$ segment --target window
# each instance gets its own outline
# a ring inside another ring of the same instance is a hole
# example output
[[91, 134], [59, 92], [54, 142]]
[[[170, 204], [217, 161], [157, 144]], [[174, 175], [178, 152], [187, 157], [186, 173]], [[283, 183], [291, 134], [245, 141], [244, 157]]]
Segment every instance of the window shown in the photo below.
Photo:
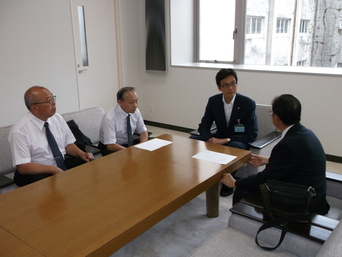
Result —
[[303, 61], [298, 61], [297, 64], [297, 66], [306, 66], [306, 60], [301, 60]]
[[310, 21], [306, 20], [302, 20], [300, 21], [300, 25], [299, 32], [302, 33], [307, 33], [308, 31], [308, 22]]
[[[171, 61], [173, 65], [190, 65], [195, 62], [197, 67], [201, 67], [203, 63], [222, 63], [282, 66], [291, 66], [304, 65], [308, 67], [337, 67], [337, 63], [342, 63], [342, 55], [338, 54], [342, 48], [342, 36], [339, 19], [336, 19], [336, 10], [324, 9], [328, 2], [332, 4], [335, 0], [290, 0], [286, 1], [242, 0], [170, 0], [171, 44]], [[341, 16], [342, 10], [337, 10]]]
[[285, 34], [289, 33], [289, 24], [290, 20], [288, 19], [277, 19], [277, 28], [276, 32], [279, 33], [287, 33]]
[[82, 60], [82, 64], [85, 68], [85, 66], [89, 66], [88, 54], [87, 45], [86, 29], [85, 24], [85, 19], [84, 6], [78, 6], [78, 13], [79, 29], [81, 41], [81, 48]]
[[235, 22], [235, 0], [199, 0], [199, 27], [198, 31], [199, 45], [199, 50], [198, 59], [201, 61], [215, 61], [213, 62], [221, 61], [232, 62], [234, 58], [233, 54], [234, 52], [234, 43], [233, 34]]
[[247, 17], [246, 22], [246, 29], [245, 33], [248, 34], [261, 34], [262, 32], [262, 18], [260, 17]]

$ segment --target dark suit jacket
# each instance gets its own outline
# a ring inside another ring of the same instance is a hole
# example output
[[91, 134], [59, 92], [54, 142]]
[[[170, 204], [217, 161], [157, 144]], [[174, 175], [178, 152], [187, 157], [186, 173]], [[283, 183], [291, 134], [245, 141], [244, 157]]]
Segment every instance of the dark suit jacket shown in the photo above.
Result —
[[[217, 127], [216, 138], [229, 138], [233, 141], [238, 141], [247, 144], [254, 141], [257, 136], [258, 130], [257, 122], [257, 118], [255, 112], [256, 105], [254, 101], [247, 97], [237, 93], [235, 99], [228, 128], [227, 123], [225, 116], [224, 107], [222, 100], [222, 93], [213, 96], [209, 98], [205, 111], [205, 113], [202, 119], [198, 130], [203, 140], [207, 140], [213, 136], [210, 131], [210, 129], [214, 121], [215, 121]], [[245, 132], [243, 133], [234, 131], [234, 125], [238, 124], [238, 119], [245, 127]]]
[[326, 164], [325, 153], [319, 140], [312, 131], [297, 123], [290, 128], [284, 137], [273, 149], [268, 163], [263, 171], [245, 178], [236, 181], [236, 188], [243, 189], [257, 190], [260, 184], [264, 183], [269, 179], [278, 180], [286, 182], [314, 187], [316, 192], [313, 209], [315, 213], [322, 214], [326, 214], [330, 208], [326, 198]]

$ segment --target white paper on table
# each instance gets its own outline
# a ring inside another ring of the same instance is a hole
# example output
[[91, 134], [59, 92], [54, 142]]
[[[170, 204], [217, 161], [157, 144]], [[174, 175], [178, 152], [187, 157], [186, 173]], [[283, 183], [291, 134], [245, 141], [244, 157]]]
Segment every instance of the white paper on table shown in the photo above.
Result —
[[153, 151], [162, 147], [168, 145], [172, 143], [171, 141], [164, 140], [156, 138], [152, 139], [134, 146], [135, 147], [146, 150]]
[[212, 151], [206, 150], [207, 151], [203, 151], [191, 157], [194, 158], [204, 160], [221, 164], [226, 164], [235, 159], [237, 157], [231, 155], [220, 153]]

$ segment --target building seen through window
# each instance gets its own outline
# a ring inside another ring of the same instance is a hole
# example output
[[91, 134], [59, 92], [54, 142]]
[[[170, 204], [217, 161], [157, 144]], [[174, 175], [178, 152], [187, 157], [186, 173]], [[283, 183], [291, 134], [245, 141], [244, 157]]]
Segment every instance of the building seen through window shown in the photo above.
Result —
[[289, 33], [289, 29], [290, 19], [277, 19], [277, 28], [276, 32], [278, 33], [282, 33], [286, 34]]
[[[208, 62], [215, 61], [236, 63], [287, 66], [328, 67], [341, 67], [342, 59], [342, 1], [330, 0], [289, 0], [285, 1], [269, 0], [198, 0], [199, 12], [199, 48], [198, 60]], [[240, 11], [238, 16], [235, 10], [242, 10], [235, 7], [242, 6], [245, 13], [244, 25], [242, 25]], [[241, 44], [236, 41], [236, 33], [243, 33], [243, 47], [237, 47]], [[237, 60], [233, 57], [239, 55], [243, 55], [242, 61]], [[207, 38], [203, 28], [211, 33]], [[225, 54], [231, 51], [235, 54]], [[243, 29], [237, 31], [238, 27]], [[212, 40], [210, 44], [208, 37]]]
[[245, 33], [248, 34], [261, 34], [262, 32], [262, 26], [263, 18], [261, 17], [247, 17], [246, 20], [246, 29]]
[[300, 27], [299, 32], [302, 33], [308, 33], [308, 29], [307, 29], [309, 21], [307, 20], [301, 20], [300, 25]]

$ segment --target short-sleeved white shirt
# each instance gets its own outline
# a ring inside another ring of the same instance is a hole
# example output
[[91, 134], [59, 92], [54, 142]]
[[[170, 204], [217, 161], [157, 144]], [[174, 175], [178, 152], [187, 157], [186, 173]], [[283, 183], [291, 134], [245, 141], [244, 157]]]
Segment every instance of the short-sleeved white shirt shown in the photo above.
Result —
[[[109, 109], [107, 113], [104, 116], [101, 123], [99, 139], [104, 145], [113, 144], [118, 144], [122, 145], [127, 144], [128, 140], [127, 135], [127, 119], [128, 113], [124, 112], [118, 103], [116, 105]], [[136, 130], [136, 132], [140, 134], [147, 130], [140, 112], [138, 107], [135, 112], [130, 114], [131, 116], [130, 121], [133, 134]]]
[[[11, 149], [13, 164], [14, 166], [27, 163], [37, 163], [45, 165], [56, 166], [56, 163], [46, 137], [46, 133], [44, 125], [45, 122], [37, 118], [30, 112], [29, 112], [16, 123], [12, 126], [9, 136], [9, 140]], [[62, 116], [57, 113], [48, 119], [49, 127], [56, 141], [60, 151], [64, 155], [66, 152], [65, 148], [66, 146], [75, 142], [75, 138]]]

